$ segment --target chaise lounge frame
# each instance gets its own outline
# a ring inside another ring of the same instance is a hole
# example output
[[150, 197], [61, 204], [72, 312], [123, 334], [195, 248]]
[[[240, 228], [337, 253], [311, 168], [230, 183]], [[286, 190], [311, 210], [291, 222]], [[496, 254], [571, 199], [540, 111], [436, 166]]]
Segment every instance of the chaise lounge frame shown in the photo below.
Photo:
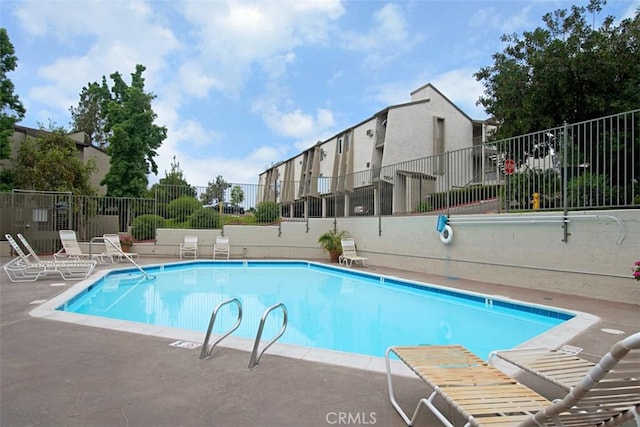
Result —
[[3, 267], [9, 278], [13, 282], [26, 282], [35, 281], [42, 277], [52, 273], [59, 274], [64, 280], [81, 280], [87, 278], [93, 271], [96, 265], [95, 260], [51, 260], [42, 260], [35, 252], [24, 236], [17, 234], [19, 238], [29, 253], [27, 256], [22, 249], [9, 233], [4, 236], [12, 247], [18, 257], [7, 263]]
[[353, 263], [357, 263], [360, 262], [363, 266], [367, 265], [368, 258], [360, 256], [357, 253], [355, 242], [353, 238], [343, 238], [341, 240], [342, 254], [338, 257], [339, 264], [351, 267]]
[[[640, 427], [640, 331], [615, 344], [608, 353], [586, 373], [582, 380], [569, 390], [564, 398], [550, 402], [533, 390], [515, 381], [493, 366], [485, 362], [458, 345], [444, 346], [390, 347], [385, 354], [389, 395], [392, 404], [407, 424], [413, 425], [421, 407], [426, 407], [445, 425], [450, 427], [454, 425], [433, 402], [437, 398], [441, 398], [465, 420], [465, 426], [481, 426], [485, 425], [534, 427], [539, 426], [614, 426], [633, 419]], [[407, 416], [395, 399], [392, 383], [390, 357], [393, 353], [430, 387], [432, 393], [419, 401], [411, 419]]]

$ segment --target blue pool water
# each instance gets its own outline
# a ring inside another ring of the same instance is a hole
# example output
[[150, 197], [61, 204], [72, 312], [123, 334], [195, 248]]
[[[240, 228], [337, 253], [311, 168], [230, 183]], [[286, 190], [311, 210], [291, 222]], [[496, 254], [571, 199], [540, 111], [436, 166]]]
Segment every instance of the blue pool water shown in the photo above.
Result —
[[[146, 268], [152, 279], [146, 281], [137, 270], [130, 269], [111, 272], [57, 309], [58, 310], [192, 330], [206, 332], [213, 308], [221, 302], [235, 297], [242, 302], [243, 316], [241, 326], [232, 335], [254, 339], [264, 309], [281, 302], [286, 305], [289, 317], [287, 331], [279, 342], [382, 357], [386, 348], [392, 345], [462, 344], [484, 359], [491, 350], [514, 347], [573, 317], [570, 313], [544, 307], [527, 305], [404, 280], [306, 262], [235, 261], [225, 262], [196, 261]], [[233, 303], [220, 309], [213, 332], [222, 333], [233, 325], [237, 318], [237, 308]], [[275, 309], [268, 318], [262, 339], [268, 340], [278, 332], [282, 323], [282, 312]]]

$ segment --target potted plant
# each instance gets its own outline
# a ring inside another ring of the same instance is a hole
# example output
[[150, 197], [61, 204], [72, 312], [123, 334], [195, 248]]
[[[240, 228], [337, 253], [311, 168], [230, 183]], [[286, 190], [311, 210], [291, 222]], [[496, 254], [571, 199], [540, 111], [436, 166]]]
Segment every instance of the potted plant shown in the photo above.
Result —
[[342, 231], [338, 232], [334, 230], [329, 230], [318, 237], [318, 242], [324, 251], [329, 252], [331, 262], [338, 262], [339, 257], [342, 251], [341, 242], [342, 238], [346, 236], [346, 232]]
[[132, 245], [133, 245], [134, 241], [133, 237], [127, 234], [121, 234], [119, 237], [120, 244], [123, 252], [129, 252]]

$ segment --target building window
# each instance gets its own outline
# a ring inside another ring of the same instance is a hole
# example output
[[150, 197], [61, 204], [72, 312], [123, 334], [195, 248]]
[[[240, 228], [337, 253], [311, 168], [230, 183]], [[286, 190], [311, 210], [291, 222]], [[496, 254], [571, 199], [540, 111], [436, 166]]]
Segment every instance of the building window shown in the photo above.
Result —
[[444, 156], [445, 146], [445, 119], [440, 117], [434, 117], [433, 144], [433, 153], [436, 158], [436, 167], [435, 174], [443, 174], [445, 170], [445, 160]]
[[317, 189], [318, 193], [324, 194], [330, 192], [330, 178], [328, 177], [324, 177], [321, 172], [317, 180]]
[[338, 140], [338, 154], [342, 154], [343, 150], [343, 140], [344, 139], [340, 138]]
[[446, 119], [438, 117], [434, 117], [434, 145], [433, 149], [434, 155], [442, 154], [444, 153], [445, 133], [445, 129], [444, 125]]

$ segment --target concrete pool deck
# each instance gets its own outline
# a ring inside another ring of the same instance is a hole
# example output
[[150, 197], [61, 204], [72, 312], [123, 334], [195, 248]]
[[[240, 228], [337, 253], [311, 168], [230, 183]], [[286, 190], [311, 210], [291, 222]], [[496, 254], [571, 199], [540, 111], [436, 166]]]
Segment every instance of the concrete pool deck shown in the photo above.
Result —
[[[340, 361], [324, 359], [325, 354], [304, 359], [282, 358], [280, 348], [268, 349], [257, 368], [248, 371], [249, 351], [217, 346], [211, 359], [199, 360], [200, 348], [192, 349], [170, 346], [176, 340], [171, 330], [164, 334], [143, 335], [125, 330], [101, 329], [80, 324], [35, 317], [29, 313], [77, 283], [63, 281], [55, 275], [30, 283], [11, 283], [3, 271], [0, 276], [0, 426], [52, 425], [79, 426], [300, 426], [360, 425], [405, 426], [389, 402], [385, 375], [378, 369], [359, 369], [333, 364]], [[372, 266], [365, 271], [493, 295], [590, 314], [595, 322], [576, 336], [559, 337], [568, 344], [583, 348], [583, 357], [597, 361], [617, 341], [640, 330], [640, 305], [611, 303], [590, 299], [391, 269]], [[413, 410], [417, 400], [426, 394], [424, 384], [416, 378], [400, 376], [395, 384], [398, 401], [408, 410]], [[417, 421], [418, 426], [441, 425], [435, 418], [424, 412]], [[146, 264], [178, 260], [173, 258], [148, 257], [141, 261]], [[203, 341], [195, 334], [192, 341]], [[98, 269], [111, 269], [112, 264]], [[9, 260], [0, 258], [2, 265]]]

